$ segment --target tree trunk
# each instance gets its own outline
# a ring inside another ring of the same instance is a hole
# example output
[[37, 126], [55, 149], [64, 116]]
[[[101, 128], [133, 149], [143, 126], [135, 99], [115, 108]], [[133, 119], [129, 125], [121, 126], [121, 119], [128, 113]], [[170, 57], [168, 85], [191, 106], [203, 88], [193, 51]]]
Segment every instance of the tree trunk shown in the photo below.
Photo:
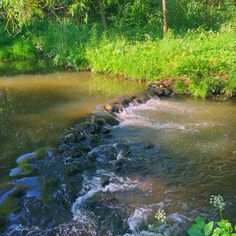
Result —
[[221, 7], [221, 0], [219, 0], [218, 3], [218, 8], [220, 11]]
[[167, 31], [167, 19], [166, 15], [167, 11], [167, 0], [162, 0], [163, 15], [163, 34], [165, 35]]
[[213, 10], [214, 7], [214, 0], [211, 0], [211, 1], [210, 5]]
[[108, 28], [106, 19], [105, 15], [104, 6], [104, 0], [99, 0], [99, 6], [101, 18], [104, 29], [107, 30]]

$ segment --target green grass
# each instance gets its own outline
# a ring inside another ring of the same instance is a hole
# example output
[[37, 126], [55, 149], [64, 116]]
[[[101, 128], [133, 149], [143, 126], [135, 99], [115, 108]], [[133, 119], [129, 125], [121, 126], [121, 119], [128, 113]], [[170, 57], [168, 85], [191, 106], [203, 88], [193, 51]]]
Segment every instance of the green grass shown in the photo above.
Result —
[[[95, 71], [121, 75], [125, 77], [137, 80], [153, 81], [165, 79], [180, 79], [180, 82], [175, 84], [174, 89], [179, 93], [183, 93], [188, 92], [195, 96], [205, 97], [211, 95], [219, 95], [224, 94], [228, 96], [232, 95], [236, 88], [235, 83], [235, 70], [233, 70], [236, 64], [236, 30], [232, 27], [223, 27], [220, 32], [206, 32], [199, 30], [187, 33], [185, 36], [180, 37], [169, 34], [164, 40], [160, 39], [148, 39], [144, 42], [127, 40], [128, 39], [118, 37], [113, 40], [105, 36], [97, 47], [91, 47], [86, 50], [86, 57], [91, 68]], [[188, 82], [182, 83], [183, 80]]]
[[69, 67], [78, 70], [90, 69], [94, 71], [116, 75], [120, 75], [134, 80], [151, 81], [166, 79], [174, 79], [174, 91], [179, 94], [183, 94], [188, 93], [194, 96], [203, 97], [214, 95], [232, 96], [236, 90], [236, 30], [233, 24], [229, 23], [216, 32], [199, 29], [180, 34], [169, 32], [165, 39], [161, 38], [160, 34], [151, 28], [137, 29], [133, 28], [132, 30], [111, 28], [109, 31], [104, 33], [100, 25], [89, 25], [79, 26], [70, 21], [65, 21], [60, 23], [50, 22], [46, 25], [37, 27], [44, 30], [37, 33], [28, 33], [36, 31], [35, 29], [28, 30], [23, 36], [17, 37], [9, 43], [0, 48], [0, 60], [23, 60], [48, 58], [54, 66], [67, 68]]

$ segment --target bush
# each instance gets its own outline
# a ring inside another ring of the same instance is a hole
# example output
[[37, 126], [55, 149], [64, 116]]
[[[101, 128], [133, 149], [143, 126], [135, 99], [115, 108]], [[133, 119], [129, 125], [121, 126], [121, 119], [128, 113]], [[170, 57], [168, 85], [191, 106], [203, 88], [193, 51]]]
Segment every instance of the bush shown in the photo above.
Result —
[[15, 59], [30, 59], [35, 58], [36, 52], [36, 50], [34, 46], [31, 42], [27, 40], [22, 39], [20, 40], [18, 42], [18, 40], [14, 42], [14, 43], [11, 47], [11, 57]]

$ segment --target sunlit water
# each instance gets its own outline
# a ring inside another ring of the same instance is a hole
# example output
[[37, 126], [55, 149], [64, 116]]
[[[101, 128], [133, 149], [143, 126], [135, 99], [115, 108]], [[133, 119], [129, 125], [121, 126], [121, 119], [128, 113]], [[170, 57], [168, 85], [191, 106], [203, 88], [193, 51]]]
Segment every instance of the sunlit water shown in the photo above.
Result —
[[121, 81], [101, 76], [95, 76], [90, 73], [85, 72], [81, 73], [56, 73], [41, 75], [26, 75], [11, 77], [0, 77], [0, 196], [10, 187], [9, 182], [15, 179], [9, 175], [10, 171], [17, 166], [16, 160], [20, 155], [48, 147], [49, 149], [55, 147], [61, 135], [65, 133], [68, 128], [91, 112], [95, 111], [99, 105], [124, 94], [131, 94], [139, 92], [143, 87], [143, 85], [125, 81]]
[[[108, 145], [115, 145], [119, 143], [130, 144], [131, 150], [127, 164], [118, 174], [104, 165], [102, 158], [97, 158], [97, 171], [83, 174], [83, 187], [76, 200], [63, 215], [53, 214], [55, 222], [65, 216], [65, 222], [52, 225], [47, 232], [38, 224], [23, 225], [15, 235], [25, 235], [21, 232], [32, 232], [28, 235], [133, 235], [147, 235], [147, 224], [154, 222], [154, 216], [158, 209], [163, 209], [167, 212], [169, 224], [173, 226], [174, 235], [184, 235], [185, 228], [189, 226], [196, 216], [200, 215], [211, 218], [217, 216], [216, 212], [210, 209], [209, 198], [211, 194], [221, 194], [227, 202], [225, 215], [235, 223], [236, 215], [236, 123], [236, 100], [224, 102], [173, 97], [160, 100], [153, 99], [144, 104], [127, 108], [117, 116], [121, 124], [112, 129], [113, 137], [108, 141]], [[1, 110], [0, 123], [1, 130], [0, 137], [0, 198], [4, 203], [5, 193], [11, 192], [9, 181], [17, 183], [26, 179], [18, 180], [10, 175], [11, 171], [17, 166], [16, 159], [21, 155], [46, 147], [55, 147], [60, 135], [66, 131], [70, 126], [92, 111], [96, 110], [96, 106], [120, 95], [138, 93], [144, 86], [124, 81], [119, 81], [104, 77], [95, 77], [88, 73], [59, 73], [44, 75], [0, 78], [0, 85]], [[30, 197], [40, 198], [38, 187], [42, 185], [38, 179], [31, 176], [27, 179], [33, 191], [28, 193]], [[104, 174], [110, 177], [110, 183], [104, 187], [101, 186], [101, 178]], [[7, 211], [13, 210], [10, 205], [0, 209]], [[40, 216], [43, 223], [43, 213], [35, 213], [35, 217]], [[40, 222], [35, 219], [28, 222]], [[168, 227], [163, 231], [168, 232]], [[45, 205], [48, 201], [44, 199]]]

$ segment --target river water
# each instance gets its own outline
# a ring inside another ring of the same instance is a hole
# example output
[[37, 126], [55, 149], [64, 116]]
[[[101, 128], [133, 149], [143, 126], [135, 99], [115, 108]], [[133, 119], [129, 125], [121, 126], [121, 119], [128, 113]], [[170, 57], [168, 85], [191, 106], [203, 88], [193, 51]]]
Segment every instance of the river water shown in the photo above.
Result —
[[[180, 97], [160, 99], [153, 99], [144, 104], [127, 108], [117, 116], [121, 124], [112, 128], [112, 137], [109, 141], [110, 146], [119, 143], [129, 144], [132, 153], [128, 158], [128, 163], [122, 171], [118, 174], [111, 169], [100, 168], [94, 173], [85, 174], [83, 178], [83, 189], [77, 193], [78, 197], [64, 213], [67, 217], [63, 223], [51, 226], [58, 229], [47, 233], [36, 220], [29, 225], [12, 224], [11, 228], [20, 227], [17, 235], [26, 235], [26, 231], [32, 235], [81, 235], [82, 229], [87, 229], [87, 235], [136, 235], [147, 234], [147, 223], [153, 223], [155, 213], [160, 209], [165, 210], [175, 235], [184, 235], [183, 231], [192, 221], [198, 215], [217, 219], [217, 215], [209, 204], [210, 194], [221, 194], [227, 202], [225, 215], [235, 223], [236, 213], [236, 100], [220, 101], [211, 101]], [[11, 190], [13, 181], [19, 181], [19, 176], [13, 174], [17, 166], [16, 159], [23, 154], [34, 152], [43, 148], [53, 152], [59, 138], [73, 124], [79, 121], [89, 113], [99, 108], [99, 104], [103, 104], [111, 99], [124, 94], [135, 94], [143, 90], [143, 85], [125, 81], [116, 80], [103, 76], [94, 76], [89, 73], [55, 73], [42, 75], [29, 75], [13, 77], [1, 77], [0, 82], [0, 96], [1, 100], [0, 113], [0, 210], [14, 222], [14, 218], [16, 210], [14, 205], [7, 197]], [[105, 188], [101, 187], [100, 181], [103, 174], [110, 177], [110, 182]], [[27, 176], [27, 171], [24, 177], [30, 178], [31, 186], [40, 185], [32, 175]], [[41, 196], [34, 193], [28, 196], [32, 198]], [[169, 233], [169, 228], [163, 230]], [[48, 204], [46, 199], [41, 200]], [[43, 214], [37, 214], [43, 218]]]
[[55, 73], [30, 75], [32, 74], [17, 76], [4, 76], [0, 77], [0, 197], [0, 205], [1, 213], [9, 215], [14, 209], [11, 203], [7, 202], [5, 197], [7, 192], [11, 191], [12, 185], [9, 183], [17, 178], [11, 175], [17, 166], [16, 159], [23, 154], [40, 151], [40, 149], [45, 149], [52, 150], [56, 145], [61, 135], [67, 132], [70, 127], [91, 112], [97, 110], [97, 106], [124, 94], [137, 94], [143, 87], [143, 85], [131, 82], [112, 79], [108, 77], [93, 75], [87, 72], [73, 73]]

